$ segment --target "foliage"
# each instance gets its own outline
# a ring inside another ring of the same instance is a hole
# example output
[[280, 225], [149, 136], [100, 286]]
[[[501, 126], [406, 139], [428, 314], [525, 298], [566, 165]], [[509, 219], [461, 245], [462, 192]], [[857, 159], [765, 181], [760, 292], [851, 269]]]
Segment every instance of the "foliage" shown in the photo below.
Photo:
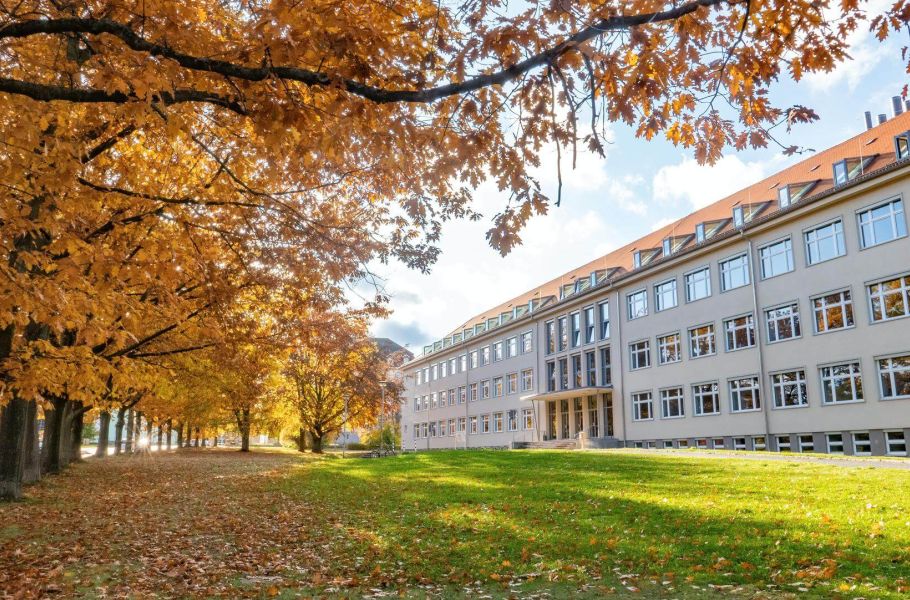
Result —
[[387, 424], [381, 429], [371, 429], [366, 435], [364, 439], [364, 444], [367, 448], [374, 449], [379, 448], [381, 439], [383, 448], [388, 449], [397, 449], [401, 447], [401, 442], [400, 431], [398, 427], [392, 424]]

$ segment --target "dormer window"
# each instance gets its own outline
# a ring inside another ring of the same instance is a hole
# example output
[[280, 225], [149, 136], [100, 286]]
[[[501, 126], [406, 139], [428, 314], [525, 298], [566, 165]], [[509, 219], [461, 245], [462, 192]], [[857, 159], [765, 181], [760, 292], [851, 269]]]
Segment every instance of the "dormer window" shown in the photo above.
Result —
[[833, 164], [834, 185], [841, 185], [846, 183], [863, 174], [864, 171], [878, 155], [874, 155], [863, 158], [848, 158]]
[[669, 256], [672, 252], [672, 246], [671, 241], [668, 237], [662, 241], [662, 252], [663, 256]]
[[697, 223], [695, 231], [696, 239], [696, 243], [700, 243], [706, 240], [705, 232], [705, 223]]
[[636, 250], [633, 254], [633, 268], [637, 268], [636, 269], [641, 267], [641, 252]]
[[743, 226], [745, 222], [743, 207], [741, 206], [735, 206], [733, 209], [733, 219], [734, 227], [738, 228]]
[[784, 186], [778, 190], [778, 199], [780, 208], [785, 208], [791, 204], [790, 190], [789, 186]]
[[910, 132], [905, 132], [894, 137], [895, 145], [895, 154], [897, 159], [907, 158], [910, 154]]

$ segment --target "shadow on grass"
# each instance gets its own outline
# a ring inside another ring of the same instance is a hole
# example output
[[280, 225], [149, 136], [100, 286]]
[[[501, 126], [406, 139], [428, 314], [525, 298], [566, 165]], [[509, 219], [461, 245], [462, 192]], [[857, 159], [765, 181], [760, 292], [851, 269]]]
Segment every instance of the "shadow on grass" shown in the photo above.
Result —
[[389, 459], [314, 462], [286, 478], [280, 486], [288, 494], [305, 494], [340, 521], [349, 536], [350, 551], [364, 557], [354, 573], [387, 572], [411, 582], [462, 584], [479, 580], [495, 586], [531, 577], [537, 585], [665, 589], [669, 595], [699, 594], [728, 585], [770, 590], [772, 594], [803, 589], [820, 596], [863, 593], [883, 597], [902, 597], [910, 562], [910, 534], [906, 525], [910, 507], [906, 492], [910, 476], [895, 472], [869, 472], [814, 465], [561, 452], [477, 452], [428, 452]]

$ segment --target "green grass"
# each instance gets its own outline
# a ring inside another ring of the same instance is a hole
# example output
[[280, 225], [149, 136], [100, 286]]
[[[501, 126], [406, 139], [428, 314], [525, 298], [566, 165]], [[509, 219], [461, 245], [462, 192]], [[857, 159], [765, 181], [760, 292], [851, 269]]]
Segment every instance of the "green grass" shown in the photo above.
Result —
[[525, 594], [548, 588], [555, 597], [641, 594], [664, 597], [699, 597], [710, 594], [773, 597], [781, 596], [895, 598], [910, 595], [910, 471], [841, 467], [818, 464], [682, 457], [678, 455], [528, 451], [425, 453], [379, 460], [328, 459], [303, 463], [275, 483], [276, 491], [332, 512], [335, 550], [357, 558], [356, 572], [394, 586], [426, 585], [428, 590], [463, 593], [472, 587], [494, 595]]

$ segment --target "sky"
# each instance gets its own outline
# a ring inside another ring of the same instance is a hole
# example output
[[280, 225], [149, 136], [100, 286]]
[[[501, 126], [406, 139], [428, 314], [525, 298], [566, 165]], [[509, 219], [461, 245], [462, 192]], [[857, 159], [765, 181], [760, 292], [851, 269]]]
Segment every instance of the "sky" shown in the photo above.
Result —
[[[767, 176], [808, 156], [785, 157], [774, 148], [737, 152], [731, 148], [714, 166], [699, 166], [690, 153], [659, 138], [649, 142], [636, 138], [624, 124], [613, 124], [606, 157], [580, 153], [575, 170], [563, 152], [563, 187], [561, 207], [553, 207], [548, 215], [534, 218], [522, 233], [523, 243], [504, 258], [486, 244], [485, 234], [492, 216], [506, 204], [506, 197], [493, 186], [482, 185], [475, 192], [475, 209], [486, 217], [478, 222], [446, 222], [440, 244], [441, 256], [428, 275], [397, 264], [373, 265], [375, 272], [385, 280], [385, 292], [390, 295], [391, 317], [373, 325], [373, 335], [390, 338], [420, 354], [424, 345], [438, 340], [476, 315]], [[852, 61], [842, 64], [832, 73], [808, 76], [798, 83], [782, 80], [770, 94], [777, 106], [805, 105], [814, 109], [821, 119], [812, 124], [796, 126], [790, 134], [775, 131], [781, 143], [822, 150], [864, 130], [863, 111], [891, 114], [891, 96], [898, 95], [908, 79], [901, 56], [901, 42], [892, 38], [882, 45], [862, 28], [854, 33], [851, 42]], [[537, 173], [548, 197], [556, 197], [556, 150], [552, 147], [543, 152]]]

